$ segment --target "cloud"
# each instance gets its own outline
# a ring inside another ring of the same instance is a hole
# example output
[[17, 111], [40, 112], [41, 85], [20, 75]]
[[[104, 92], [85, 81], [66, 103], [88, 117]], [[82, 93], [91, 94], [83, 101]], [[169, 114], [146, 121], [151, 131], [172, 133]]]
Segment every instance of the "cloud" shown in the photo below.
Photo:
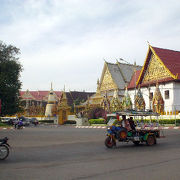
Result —
[[96, 80], [100, 77], [104, 61], [104, 57], [107, 61], [114, 62], [119, 58], [123, 58], [133, 64], [135, 60], [139, 66], [143, 64], [147, 51], [147, 40], [154, 46], [178, 50], [180, 43], [180, 16], [179, 12], [180, 8], [180, 2], [177, 0], [160, 1], [122, 0], [98, 0], [94, 1], [90, 0], [38, 0], [29, 0], [20, 2], [17, 0], [4, 0], [0, 9], [0, 20], [1, 30], [0, 28], [1, 39], [6, 43], [15, 45], [21, 49], [21, 53], [20, 60], [24, 66], [24, 70], [21, 77], [23, 84], [23, 89], [49, 89], [51, 80], [57, 89], [62, 89], [65, 83], [69, 89], [96, 91]]

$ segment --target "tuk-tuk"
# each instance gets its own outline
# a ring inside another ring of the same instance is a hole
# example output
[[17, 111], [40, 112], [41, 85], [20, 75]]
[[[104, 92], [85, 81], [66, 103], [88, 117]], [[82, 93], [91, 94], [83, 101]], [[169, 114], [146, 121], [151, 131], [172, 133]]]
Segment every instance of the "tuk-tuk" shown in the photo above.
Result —
[[[116, 112], [116, 116], [118, 114], [120, 118], [122, 115], [122, 120], [113, 118], [109, 120], [108, 124], [107, 133], [107, 137], [105, 140], [105, 145], [106, 147], [111, 148], [114, 146], [116, 146], [116, 142], [117, 140], [120, 142], [128, 142], [130, 141], [134, 143], [135, 145], [139, 145], [140, 143], [144, 143], [144, 142], [149, 146], [153, 145], [157, 143], [157, 138], [160, 138], [160, 129], [155, 129], [149, 128], [151, 129], [143, 128], [137, 128], [134, 122], [133, 121], [133, 117], [137, 117], [150, 116], [159, 116], [159, 114], [148, 111], [125, 111], [121, 112]], [[130, 119], [126, 119], [126, 116], [132, 117]]]

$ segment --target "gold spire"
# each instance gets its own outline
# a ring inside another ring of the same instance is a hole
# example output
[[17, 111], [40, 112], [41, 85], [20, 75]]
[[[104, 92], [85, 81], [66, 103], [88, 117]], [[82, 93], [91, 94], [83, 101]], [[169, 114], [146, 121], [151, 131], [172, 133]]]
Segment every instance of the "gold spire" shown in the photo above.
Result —
[[52, 81], [51, 84], [51, 92], [53, 90], [52, 85]]

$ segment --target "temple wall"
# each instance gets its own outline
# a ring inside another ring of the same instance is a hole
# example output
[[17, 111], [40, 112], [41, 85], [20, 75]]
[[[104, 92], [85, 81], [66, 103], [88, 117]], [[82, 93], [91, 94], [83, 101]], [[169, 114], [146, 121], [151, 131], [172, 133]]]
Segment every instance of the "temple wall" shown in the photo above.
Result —
[[[164, 101], [164, 111], [167, 112], [167, 111], [169, 112], [176, 111], [174, 110], [180, 111], [180, 83], [176, 83], [172, 82], [171, 83], [161, 84], [159, 86], [160, 91]], [[146, 104], [146, 109], [153, 109], [152, 108], [152, 101], [150, 105], [149, 100], [149, 91], [148, 87], [142, 87], [141, 90], [142, 93]], [[134, 100], [135, 90], [128, 90], [130, 96], [133, 104], [133, 109], [134, 107]], [[156, 86], [150, 86], [150, 93], [153, 93], [153, 96], [156, 88]], [[165, 91], [166, 91], [169, 90], [169, 99], [165, 99]], [[137, 90], [136, 88], [136, 92], [137, 94]], [[151, 105], [151, 108], [150, 107]]]
[[176, 110], [180, 111], [180, 82], [175, 82], [174, 85], [174, 108], [176, 108]]

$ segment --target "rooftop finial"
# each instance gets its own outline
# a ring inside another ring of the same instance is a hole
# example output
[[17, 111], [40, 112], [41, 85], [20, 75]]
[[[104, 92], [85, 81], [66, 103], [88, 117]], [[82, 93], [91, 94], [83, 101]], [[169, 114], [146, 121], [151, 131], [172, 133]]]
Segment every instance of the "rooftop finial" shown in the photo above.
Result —
[[51, 91], [52, 89], [52, 81], [51, 83]]

